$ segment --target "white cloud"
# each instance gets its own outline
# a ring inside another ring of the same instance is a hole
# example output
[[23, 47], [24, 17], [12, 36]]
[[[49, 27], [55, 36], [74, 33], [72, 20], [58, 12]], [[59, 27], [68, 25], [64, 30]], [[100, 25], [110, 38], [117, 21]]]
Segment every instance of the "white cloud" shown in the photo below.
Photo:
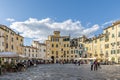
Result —
[[99, 29], [99, 25], [96, 24], [89, 28], [87, 28], [83, 27], [80, 21], [73, 21], [70, 19], [66, 20], [62, 22], [57, 22], [51, 19], [52, 18], [47, 18], [40, 20], [39, 20], [35, 18], [29, 18], [28, 20], [21, 22], [14, 22], [9, 26], [13, 29], [21, 33], [21, 35], [28, 38], [32, 38], [36, 40], [42, 41], [46, 39], [47, 39], [48, 35], [52, 35], [54, 30], [58, 30], [61, 31], [62, 36], [63, 35], [67, 35], [71, 34], [72, 37], [78, 37], [84, 35], [88, 35], [86, 36], [90, 35], [95, 32]]
[[116, 19], [104, 22], [101, 26], [101, 28], [105, 28], [107, 26], [113, 25], [111, 24], [115, 22], [118, 20], [120, 20], [120, 18], [119, 18], [117, 19]]
[[114, 22], [114, 20], [113, 20], [106, 22], [102, 24], [103, 26], [106, 25], [110, 24]]
[[12, 22], [16, 20], [12, 18], [8, 18], [7, 17], [6, 21]]
[[99, 29], [99, 25], [97, 24], [94, 25], [90, 28], [85, 29], [83, 30], [83, 34], [89, 35], [98, 30]]

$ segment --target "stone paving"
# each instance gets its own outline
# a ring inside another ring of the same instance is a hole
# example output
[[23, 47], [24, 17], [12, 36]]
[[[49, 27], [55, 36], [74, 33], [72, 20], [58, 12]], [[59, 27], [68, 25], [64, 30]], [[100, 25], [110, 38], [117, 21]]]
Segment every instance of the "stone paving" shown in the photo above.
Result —
[[90, 65], [88, 64], [84, 64], [79, 66], [72, 64], [66, 64], [62, 65], [58, 64], [41, 64], [43, 65], [39, 65], [36, 67], [32, 67], [28, 69], [24, 72], [9, 73], [3, 74], [5, 75], [0, 76], [0, 80], [120, 80], [120, 65], [104, 65], [100, 66], [103, 67], [97, 71], [90, 71]]

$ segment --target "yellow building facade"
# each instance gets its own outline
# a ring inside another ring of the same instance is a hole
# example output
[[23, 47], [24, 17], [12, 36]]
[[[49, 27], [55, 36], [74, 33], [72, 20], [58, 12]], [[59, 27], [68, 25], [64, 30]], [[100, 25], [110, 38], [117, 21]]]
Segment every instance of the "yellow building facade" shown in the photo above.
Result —
[[[0, 25], [0, 27], [2, 30], [2, 35], [4, 39], [4, 43], [3, 41], [4, 48], [4, 52], [14, 52], [18, 54], [22, 54], [23, 52], [23, 40], [24, 38], [15, 32], [11, 29], [4, 25]], [[3, 39], [0, 39], [1, 40], [3, 40]]]
[[116, 22], [112, 24], [112, 25], [108, 27], [103, 30], [103, 33], [98, 36], [88, 39], [86, 39], [85, 44], [86, 49], [87, 47], [87, 52], [91, 54], [91, 57], [96, 57], [96, 58], [101, 60], [102, 61], [109, 61], [113, 62], [120, 63], [120, 21], [116, 21]]
[[60, 36], [60, 31], [54, 31], [54, 35], [52, 35], [48, 36], [48, 40], [46, 40], [46, 51], [47, 55], [46, 53], [46, 59], [52, 59], [54, 63], [55, 62], [56, 64], [57, 61], [62, 60], [67, 60], [65, 61], [70, 60], [71, 57], [70, 52], [70, 36]]
[[110, 26], [104, 29], [104, 33], [106, 34], [105, 39], [105, 48], [106, 46], [105, 51], [107, 55], [108, 53], [108, 58], [110, 61], [117, 62], [117, 63], [120, 62], [120, 21], [116, 21], [116, 22], [111, 25], [113, 26]]
[[0, 28], [0, 52], [4, 52], [5, 50], [5, 39], [4, 35], [5, 31], [1, 26]]

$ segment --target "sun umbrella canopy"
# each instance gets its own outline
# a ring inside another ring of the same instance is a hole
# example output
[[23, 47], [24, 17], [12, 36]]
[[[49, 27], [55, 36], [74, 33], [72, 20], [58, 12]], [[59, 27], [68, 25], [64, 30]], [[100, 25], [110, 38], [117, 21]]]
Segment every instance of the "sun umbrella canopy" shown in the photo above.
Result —
[[0, 52], [0, 57], [7, 58], [13, 58], [18, 57], [20, 56], [16, 53], [12, 52]]

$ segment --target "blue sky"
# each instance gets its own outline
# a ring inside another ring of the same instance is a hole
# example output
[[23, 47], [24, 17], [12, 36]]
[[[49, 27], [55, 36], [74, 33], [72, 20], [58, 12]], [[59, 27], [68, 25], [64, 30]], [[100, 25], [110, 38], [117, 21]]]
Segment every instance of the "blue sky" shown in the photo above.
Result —
[[41, 42], [45, 40], [47, 37], [47, 35], [52, 34], [52, 31], [56, 30], [60, 30], [61, 32], [61, 34], [66, 35], [70, 34], [74, 36], [75, 37], [82, 36], [80, 35], [86, 34], [87, 35], [91, 33], [91, 35], [96, 34], [102, 33], [102, 28], [103, 28], [111, 24], [111, 22], [115, 21], [120, 19], [120, 0], [0, 0], [0, 24], [3, 24], [8, 26], [16, 31], [21, 33], [21, 35], [25, 37], [25, 45], [30, 45], [30, 44], [33, 39], [38, 40]]

